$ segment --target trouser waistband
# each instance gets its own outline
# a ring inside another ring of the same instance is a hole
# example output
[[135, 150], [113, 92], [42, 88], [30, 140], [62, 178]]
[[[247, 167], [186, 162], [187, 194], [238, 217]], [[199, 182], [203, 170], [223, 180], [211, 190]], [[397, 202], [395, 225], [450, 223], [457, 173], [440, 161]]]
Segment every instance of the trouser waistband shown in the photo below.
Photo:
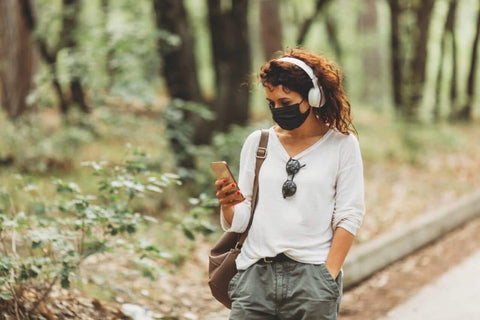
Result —
[[287, 262], [289, 261], [291, 262], [295, 261], [284, 254], [285, 253], [281, 253], [273, 257], [265, 257], [259, 260], [258, 263], [265, 264], [280, 262]]

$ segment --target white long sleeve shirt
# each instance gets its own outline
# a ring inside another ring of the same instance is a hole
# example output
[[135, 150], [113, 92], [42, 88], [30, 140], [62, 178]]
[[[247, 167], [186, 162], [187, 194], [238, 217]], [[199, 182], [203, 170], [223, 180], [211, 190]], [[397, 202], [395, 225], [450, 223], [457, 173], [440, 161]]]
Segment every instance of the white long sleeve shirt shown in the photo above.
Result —
[[[330, 249], [334, 230], [340, 227], [355, 235], [365, 213], [364, 198], [363, 166], [358, 141], [353, 134], [345, 135], [331, 128], [320, 140], [294, 157], [302, 165], [306, 165], [293, 177], [298, 189], [294, 195], [284, 199], [282, 193], [282, 185], [289, 177], [286, 171], [286, 164], [290, 157], [278, 138], [272, 126], [269, 130], [269, 139], [266, 158], [259, 173], [259, 188], [258, 201], [251, 228], [236, 262], [237, 270], [244, 270], [263, 257], [271, 257], [282, 253], [299, 262], [313, 264], [320, 264], [325, 262]], [[256, 157], [256, 152], [260, 137], [260, 130], [252, 133], [245, 141], [241, 152], [238, 185], [246, 200], [234, 207], [234, 218], [229, 226], [221, 212], [221, 224], [224, 231], [244, 232], [249, 222]]]

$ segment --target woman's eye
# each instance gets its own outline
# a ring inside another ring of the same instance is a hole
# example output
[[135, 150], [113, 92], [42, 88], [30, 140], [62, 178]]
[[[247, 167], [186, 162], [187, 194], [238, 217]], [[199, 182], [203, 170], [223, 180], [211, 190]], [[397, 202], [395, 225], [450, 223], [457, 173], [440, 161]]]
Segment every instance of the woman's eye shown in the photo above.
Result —
[[275, 105], [271, 100], [269, 103], [268, 101], [268, 106], [270, 109], [274, 109]]

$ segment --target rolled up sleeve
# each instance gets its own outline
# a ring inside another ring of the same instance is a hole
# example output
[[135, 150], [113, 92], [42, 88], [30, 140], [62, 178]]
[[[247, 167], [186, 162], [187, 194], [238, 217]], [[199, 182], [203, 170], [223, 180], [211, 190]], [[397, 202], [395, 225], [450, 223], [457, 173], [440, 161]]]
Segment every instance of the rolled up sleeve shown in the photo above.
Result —
[[333, 229], [340, 227], [355, 235], [363, 220], [365, 213], [364, 190], [364, 186], [363, 165], [359, 145], [355, 137], [348, 139], [351, 143], [346, 143], [342, 151], [336, 183], [335, 204], [332, 222]]

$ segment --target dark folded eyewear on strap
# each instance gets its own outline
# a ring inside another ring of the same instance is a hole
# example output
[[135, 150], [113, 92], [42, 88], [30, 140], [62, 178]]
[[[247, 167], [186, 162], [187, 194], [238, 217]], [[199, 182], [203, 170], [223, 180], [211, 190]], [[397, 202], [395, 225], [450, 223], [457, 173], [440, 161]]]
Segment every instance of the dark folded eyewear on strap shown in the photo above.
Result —
[[282, 192], [283, 198], [291, 197], [292, 196], [296, 193], [297, 187], [294, 181], [293, 182], [294, 177], [299, 171], [299, 170], [305, 166], [305, 164], [301, 165], [299, 161], [295, 159], [291, 158], [290, 158], [286, 164], [286, 169], [288, 176], [291, 176], [291, 178], [288, 178], [284, 183], [282, 187]]

